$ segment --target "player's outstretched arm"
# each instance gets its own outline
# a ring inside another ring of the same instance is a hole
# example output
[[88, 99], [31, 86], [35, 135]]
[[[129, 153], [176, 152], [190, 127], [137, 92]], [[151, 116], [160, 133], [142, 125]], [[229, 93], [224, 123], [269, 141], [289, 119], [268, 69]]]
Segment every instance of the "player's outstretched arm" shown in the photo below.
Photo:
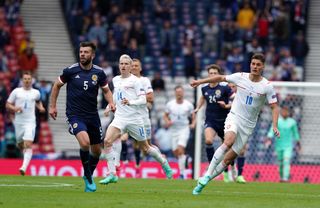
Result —
[[42, 102], [41, 101], [37, 101], [36, 104], [37, 109], [42, 113], [44, 113], [46, 110], [44, 107]]
[[54, 84], [52, 88], [52, 91], [50, 96], [50, 100], [49, 113], [51, 117], [55, 120], [56, 120], [57, 115], [57, 111], [56, 104], [60, 89], [64, 84], [65, 83], [63, 83], [58, 79], [57, 79]]
[[216, 75], [214, 76], [202, 79], [196, 80], [192, 80], [190, 83], [191, 87], [196, 87], [200, 85], [201, 84], [215, 82], [219, 82], [226, 81], [225, 75]]
[[17, 107], [13, 104], [7, 101], [6, 104], [6, 108], [9, 112], [16, 113], [21, 113], [22, 112], [22, 108], [21, 107]]
[[195, 109], [194, 108], [194, 113], [197, 113], [201, 108], [204, 104], [205, 103], [205, 99], [203, 95], [202, 95], [199, 100]]
[[104, 95], [105, 99], [107, 100], [109, 109], [114, 112], [115, 110], [115, 105], [114, 105], [112, 93], [110, 89], [108, 88], [110, 87], [106, 87], [102, 88]]
[[275, 136], [279, 138], [280, 137], [280, 133], [278, 129], [278, 125], [279, 111], [278, 105], [277, 103], [273, 103], [271, 104], [270, 105], [270, 106], [272, 110], [272, 125], [273, 131]]

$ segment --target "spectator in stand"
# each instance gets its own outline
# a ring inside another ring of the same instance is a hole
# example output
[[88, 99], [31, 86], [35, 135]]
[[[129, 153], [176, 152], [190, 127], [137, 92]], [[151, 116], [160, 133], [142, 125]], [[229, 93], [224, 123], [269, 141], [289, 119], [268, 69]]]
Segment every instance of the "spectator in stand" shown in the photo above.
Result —
[[271, 66], [276, 67], [279, 63], [279, 56], [276, 50], [276, 48], [273, 43], [270, 42], [266, 50], [265, 56], [266, 58], [266, 66]]
[[29, 31], [25, 31], [24, 34], [24, 38], [21, 42], [19, 48], [19, 55], [23, 53], [26, 49], [28, 45], [30, 47], [33, 48], [35, 47], [35, 43], [34, 42], [31, 38], [31, 32]]
[[17, 23], [18, 18], [19, 20], [20, 12], [20, 1], [12, 0], [6, 0], [5, 2], [4, 9], [5, 7], [6, 17], [7, 23], [11, 26], [15, 26]]
[[0, 50], [0, 74], [1, 72], [6, 73], [8, 72], [7, 59], [7, 58], [1, 49]]
[[161, 29], [160, 39], [162, 55], [169, 57], [171, 56], [173, 44], [174, 44], [174, 36], [175, 32], [173, 28], [171, 28], [171, 25], [170, 21], [164, 21], [162, 31]]
[[137, 40], [138, 48], [139, 48], [139, 52], [141, 57], [144, 57], [145, 52], [146, 36], [144, 29], [140, 20], [136, 20], [134, 23], [132, 28], [130, 32], [130, 38], [133, 38]]
[[38, 67], [38, 58], [36, 54], [34, 53], [34, 49], [28, 45], [23, 54], [20, 55], [19, 60], [19, 64], [21, 71], [29, 71], [34, 75], [36, 74]]
[[170, 8], [172, 1], [168, 0], [163, 1], [159, 0], [155, 0], [154, 3], [154, 5], [155, 15], [159, 22], [160, 21], [169, 21], [171, 18], [170, 12]]
[[152, 88], [157, 92], [161, 91], [165, 91], [165, 81], [162, 79], [161, 74], [161, 73], [157, 71], [156, 73], [155, 71], [154, 77], [151, 82]]
[[190, 40], [185, 40], [185, 43], [182, 50], [183, 51], [185, 66], [185, 75], [187, 79], [190, 77], [196, 77], [198, 74], [197, 59], [196, 61], [195, 53], [193, 48], [192, 41]]
[[94, 18], [94, 25], [89, 29], [88, 36], [88, 40], [92, 42], [93, 41], [95, 40], [97, 42], [97, 46], [100, 50], [104, 50], [104, 49], [106, 46], [107, 42], [107, 38], [106, 27], [103, 25], [102, 24], [100, 15], [95, 15]]
[[210, 16], [206, 25], [204, 26], [202, 31], [204, 36], [203, 47], [203, 52], [207, 54], [212, 53], [210, 52], [217, 53], [218, 47], [219, 26], [216, 16]]
[[222, 58], [226, 58], [230, 50], [231, 52], [233, 45], [239, 38], [238, 30], [236, 24], [232, 20], [228, 20], [223, 22], [222, 23], [222, 34], [223, 38], [222, 43], [222, 52], [221, 56]]
[[294, 4], [295, 4], [293, 9], [291, 10], [293, 14], [292, 15], [292, 24], [293, 34], [299, 33], [297, 32], [299, 31], [305, 31], [306, 21], [307, 11], [307, 7], [305, 2], [307, 2], [304, 0], [296, 0]]
[[5, 28], [5, 21], [4, 19], [0, 19], [0, 49], [4, 49], [4, 47], [10, 43], [10, 36], [8, 32]]
[[140, 58], [140, 55], [137, 43], [137, 40], [133, 38], [131, 39], [130, 40], [129, 46], [126, 53], [131, 57], [134, 58]]
[[309, 45], [306, 40], [302, 31], [299, 31], [294, 40], [292, 41], [291, 46], [292, 55], [294, 56], [296, 60], [296, 64], [299, 66], [303, 66], [304, 64], [305, 57], [306, 57], [309, 51]]
[[107, 48], [105, 56], [106, 58], [109, 62], [113, 69], [113, 74], [116, 75], [118, 74], [118, 58], [119, 58], [121, 53], [120, 50], [116, 44], [116, 41], [113, 39], [109, 39], [109, 46]]
[[239, 27], [239, 29], [243, 30], [252, 29], [254, 25], [255, 15], [255, 13], [253, 9], [251, 8], [250, 1], [246, 0], [243, 2], [243, 6], [240, 9], [237, 15], [237, 23]]
[[265, 47], [268, 43], [270, 26], [273, 20], [271, 15], [268, 10], [269, 9], [265, 9], [258, 15], [257, 24], [256, 22], [257, 28], [257, 37], [262, 47]]
[[290, 50], [287, 48], [282, 48], [280, 53], [282, 57], [280, 59], [280, 64], [282, 76], [281, 75], [281, 80], [284, 81], [293, 81], [293, 78], [295, 74], [295, 61], [291, 54]]
[[120, 13], [119, 6], [115, 4], [112, 4], [111, 7], [110, 13], [109, 11], [107, 18], [108, 20], [108, 25], [112, 25], [115, 21], [116, 22], [117, 17], [121, 14]]
[[276, 17], [274, 18], [273, 29], [275, 37], [275, 41], [276, 47], [279, 47], [288, 45], [289, 35], [290, 28], [289, 27], [290, 23], [288, 14], [285, 7], [284, 6], [280, 6], [279, 12], [278, 12]]
[[234, 68], [235, 63], [243, 63], [244, 61], [244, 54], [243, 56], [241, 47], [237, 46], [234, 46], [233, 50], [232, 48], [232, 53], [229, 54], [227, 58], [227, 65], [229, 69], [230, 69], [233, 73], [235, 69]]
[[261, 47], [257, 38], [253, 38], [250, 42], [246, 44], [246, 57], [245, 57], [246, 59], [245, 68], [248, 68], [249, 67], [251, 58], [253, 54], [257, 53], [261, 53], [263, 52], [263, 48]]
[[0, 112], [3, 116], [5, 112], [5, 106], [8, 95], [7, 89], [4, 82], [5, 76], [3, 73], [0, 73]]

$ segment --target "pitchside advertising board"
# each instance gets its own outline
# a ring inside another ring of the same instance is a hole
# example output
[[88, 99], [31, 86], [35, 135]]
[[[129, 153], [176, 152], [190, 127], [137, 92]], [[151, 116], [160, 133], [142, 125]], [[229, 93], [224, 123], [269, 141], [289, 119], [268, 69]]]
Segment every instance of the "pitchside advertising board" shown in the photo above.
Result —
[[[32, 160], [27, 170], [26, 175], [37, 176], [71, 176], [78, 177], [83, 175], [83, 169], [80, 160]], [[274, 165], [258, 165], [246, 164], [243, 174], [247, 181], [274, 182], [279, 182], [278, 166]], [[306, 182], [311, 183], [320, 183], [320, 166], [310, 165], [293, 165], [291, 168], [291, 182], [298, 183], [302, 183]], [[155, 162], [142, 162], [140, 169], [140, 178], [165, 178], [165, 175], [159, 163]], [[21, 165], [22, 160], [12, 159], [0, 159], [0, 175], [19, 175], [19, 168]], [[121, 164], [120, 177], [133, 178], [137, 178], [135, 164], [134, 162], [130, 162], [122, 165]], [[100, 162], [94, 174], [95, 177], [104, 177], [109, 172], [105, 161], [100, 161]], [[179, 171], [178, 164], [174, 162], [169, 163], [173, 170], [174, 178], [178, 178], [180, 174]], [[190, 168], [186, 170], [185, 177], [191, 180], [192, 176], [192, 170]], [[201, 175], [203, 175], [208, 165], [207, 163], [202, 163], [201, 168]], [[216, 180], [222, 180], [221, 175]]]

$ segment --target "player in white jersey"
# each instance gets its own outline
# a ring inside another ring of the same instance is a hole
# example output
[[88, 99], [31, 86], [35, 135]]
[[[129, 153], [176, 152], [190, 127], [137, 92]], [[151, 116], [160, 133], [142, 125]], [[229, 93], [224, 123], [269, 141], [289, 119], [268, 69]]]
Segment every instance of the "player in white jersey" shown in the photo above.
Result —
[[[167, 103], [164, 115], [165, 126], [169, 128], [169, 132], [171, 136], [173, 154], [178, 158], [179, 169], [180, 173], [180, 178], [184, 179], [184, 174], [186, 158], [185, 149], [187, 145], [190, 135], [190, 128], [195, 129], [195, 114], [193, 110], [194, 108], [193, 104], [184, 98], [184, 91], [183, 87], [179, 85], [175, 87], [175, 98]], [[191, 117], [191, 124], [189, 124], [189, 117]]]
[[[154, 97], [154, 95], [150, 80], [146, 77], [142, 76], [141, 73], [142, 69], [140, 60], [138, 59], [133, 59], [132, 62], [131, 70], [131, 74], [132, 74], [139, 78], [142, 84], [142, 86], [146, 94], [146, 98], [147, 102], [145, 105], [141, 105], [140, 111], [141, 111], [142, 116], [144, 124], [145, 131], [148, 142], [151, 145], [155, 148], [158, 149], [158, 147], [154, 145], [151, 144], [151, 122], [149, 116], [149, 109], [151, 109], [153, 103]], [[117, 164], [119, 167], [120, 163], [120, 157], [122, 146], [127, 144], [126, 141], [129, 137], [130, 135], [127, 134], [122, 136], [119, 140], [119, 141], [114, 142], [113, 146], [118, 155], [117, 160]], [[140, 167], [141, 153], [140, 148], [137, 142], [135, 142], [134, 145], [134, 151], [136, 166], [136, 177], [140, 177]], [[121, 144], [120, 140], [124, 139], [123, 144]]]
[[108, 127], [104, 141], [104, 147], [110, 173], [106, 178], [99, 182], [102, 184], [114, 183], [118, 181], [118, 177], [116, 175], [115, 159], [116, 155], [112, 146], [114, 141], [120, 137], [120, 135], [127, 132], [130, 135], [136, 140], [137, 140], [142, 150], [151, 156], [157, 161], [161, 163], [163, 169], [166, 174], [167, 178], [172, 178], [172, 171], [166, 159], [162, 157], [161, 153], [159, 151], [148, 144], [145, 132], [142, 112], [141, 111], [141, 107], [146, 104], [146, 97], [141, 82], [138, 77], [135, 76], [130, 73], [132, 63], [132, 59], [127, 55], [125, 54], [120, 57], [119, 63], [120, 75], [113, 78], [113, 83], [114, 87], [113, 98], [116, 105], [116, 110], [114, 115], [114, 119]]
[[196, 87], [201, 84], [205, 83], [226, 81], [233, 83], [237, 86], [237, 91], [230, 112], [227, 117], [225, 123], [225, 135], [223, 144], [216, 151], [204, 176], [199, 179], [197, 185], [193, 190], [193, 194], [196, 195], [200, 194], [202, 190], [208, 183], [211, 180], [217, 176], [239, 155], [241, 150], [245, 145], [255, 126], [261, 109], [267, 100], [272, 110], [273, 132], [278, 138], [280, 135], [278, 128], [278, 119], [279, 113], [276, 94], [271, 83], [266, 79], [262, 75], [265, 59], [264, 55], [260, 53], [257, 53], [252, 56], [250, 66], [250, 73], [237, 73], [225, 76], [223, 75], [219, 75], [205, 79], [195, 80], [191, 82], [191, 87]]
[[40, 112], [45, 112], [45, 108], [44, 108], [40, 99], [40, 92], [32, 87], [32, 77], [31, 73], [25, 72], [22, 76], [22, 87], [14, 89], [9, 96], [6, 105], [7, 110], [15, 114], [14, 123], [17, 145], [23, 153], [23, 163], [19, 170], [21, 175], [24, 175], [32, 157], [32, 144], [34, 140], [35, 134], [36, 125], [35, 106], [39, 109]]

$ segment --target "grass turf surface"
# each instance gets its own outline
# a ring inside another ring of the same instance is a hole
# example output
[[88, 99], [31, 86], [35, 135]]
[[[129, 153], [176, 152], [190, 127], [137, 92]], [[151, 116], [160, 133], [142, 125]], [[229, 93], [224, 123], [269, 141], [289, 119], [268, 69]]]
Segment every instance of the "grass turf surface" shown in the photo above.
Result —
[[13, 207], [33, 208], [62, 207], [82, 207], [99, 208], [103, 207], [128, 208], [137, 207], [142, 208], [180, 208], [197, 207], [202, 208], [211, 207], [222, 208], [226, 207], [247, 208], [269, 208], [273, 207], [290, 208], [303, 208], [320, 207], [320, 188], [319, 184], [315, 185], [309, 184], [252, 183], [243, 184], [229, 183], [228, 184], [218, 181], [210, 182], [200, 195], [196, 196], [192, 196], [192, 190], [197, 182], [193, 180], [167, 180], [145, 179], [120, 179], [117, 184], [110, 184], [106, 186], [97, 183], [102, 178], [94, 178], [97, 185], [97, 191], [94, 193], [84, 193], [84, 181], [79, 177], [60, 177], [0, 176], [0, 207], [10, 208]]

